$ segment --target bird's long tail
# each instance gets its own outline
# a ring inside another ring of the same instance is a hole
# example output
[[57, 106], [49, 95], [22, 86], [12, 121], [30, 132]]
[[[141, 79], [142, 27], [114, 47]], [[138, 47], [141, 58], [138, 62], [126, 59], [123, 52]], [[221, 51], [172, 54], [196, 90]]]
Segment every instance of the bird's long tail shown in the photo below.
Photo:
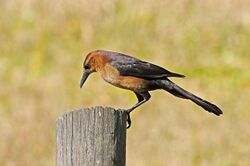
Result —
[[186, 99], [188, 99], [192, 101], [203, 108], [207, 111], [213, 113], [218, 116], [223, 113], [222, 110], [215, 105], [187, 91], [177, 85], [171, 81], [167, 79], [168, 80], [162, 80], [161, 82], [163, 89], [167, 91], [175, 96]]

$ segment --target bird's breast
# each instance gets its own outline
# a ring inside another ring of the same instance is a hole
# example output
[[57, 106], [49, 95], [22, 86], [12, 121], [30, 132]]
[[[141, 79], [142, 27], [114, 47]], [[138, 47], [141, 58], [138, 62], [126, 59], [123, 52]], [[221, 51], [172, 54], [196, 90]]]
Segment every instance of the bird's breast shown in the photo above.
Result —
[[107, 64], [98, 72], [100, 72], [103, 79], [107, 82], [113, 85], [121, 88], [128, 89], [135, 91], [144, 91], [145, 88], [147, 88], [147, 80], [144, 80], [144, 79], [131, 76], [121, 76], [119, 72], [116, 68], [109, 64]]
[[106, 64], [99, 72], [100, 72], [103, 79], [109, 83], [114, 84], [112, 85], [117, 85], [119, 82], [119, 71], [111, 65], [110, 64]]

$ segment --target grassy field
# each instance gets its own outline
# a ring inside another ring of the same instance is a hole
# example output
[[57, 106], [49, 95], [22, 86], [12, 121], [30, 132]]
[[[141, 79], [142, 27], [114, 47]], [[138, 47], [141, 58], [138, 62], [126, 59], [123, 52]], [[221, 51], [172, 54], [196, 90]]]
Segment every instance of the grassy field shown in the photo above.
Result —
[[74, 108], [95, 106], [100, 105], [118, 108], [128, 108], [138, 101], [133, 93], [113, 87], [104, 82], [98, 74], [92, 75], [87, 81], [83, 89], [79, 89], [79, 82], [82, 71], [82, 62], [85, 54], [96, 49], [103, 49], [123, 52], [160, 65], [170, 70], [186, 75], [186, 79], [171, 79], [181, 86], [219, 105], [225, 111], [223, 116], [217, 117], [204, 111], [199, 107], [190, 102], [175, 98], [163, 91], [152, 92], [152, 99], [132, 113], [133, 126], [128, 130], [127, 141], [127, 165], [134, 166], [164, 166], [169, 165], [212, 166], [250, 166], [250, 66], [250, 4], [248, 0], [240, 0], [236, 1], [224, 0], [219, 1], [211, 0], [200, 1], [196, 0], [167, 1], [161, 0], [133, 0], [123, 1], [119, 0], [49, 1], [26, 0], [20, 1], [0, 1], [0, 148], [0, 165], [7, 166], [49, 166], [55, 165], [55, 121], [58, 116]]

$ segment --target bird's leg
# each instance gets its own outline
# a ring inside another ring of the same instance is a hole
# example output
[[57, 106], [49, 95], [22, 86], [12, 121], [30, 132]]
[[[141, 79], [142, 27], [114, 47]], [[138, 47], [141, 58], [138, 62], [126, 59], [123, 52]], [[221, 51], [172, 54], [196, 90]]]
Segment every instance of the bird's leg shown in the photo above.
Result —
[[150, 95], [148, 92], [138, 93], [135, 92], [136, 95], [138, 99], [138, 103], [137, 103], [132, 107], [126, 111], [127, 115], [127, 120], [128, 126], [127, 124], [127, 129], [130, 128], [131, 124], [131, 122], [130, 113], [136, 108], [144, 103], [149, 100], [151, 96]]
[[130, 128], [131, 124], [131, 122], [130, 113], [127, 111], [126, 110], [127, 116], [127, 129]]

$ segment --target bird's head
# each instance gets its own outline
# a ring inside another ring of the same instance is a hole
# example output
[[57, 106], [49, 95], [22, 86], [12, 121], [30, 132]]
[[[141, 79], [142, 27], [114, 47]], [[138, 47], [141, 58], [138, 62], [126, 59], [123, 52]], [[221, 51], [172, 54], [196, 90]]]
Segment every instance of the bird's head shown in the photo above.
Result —
[[83, 63], [83, 73], [80, 83], [80, 88], [81, 88], [90, 74], [96, 71], [95, 59], [95, 55], [94, 53], [91, 53], [87, 54], [87, 55]]
[[101, 66], [103, 65], [103, 51], [101, 51], [97, 50], [97, 51], [90, 52], [86, 57], [83, 63], [83, 73], [80, 83], [80, 88], [81, 88], [86, 80], [90, 74], [97, 71], [100, 67]]

